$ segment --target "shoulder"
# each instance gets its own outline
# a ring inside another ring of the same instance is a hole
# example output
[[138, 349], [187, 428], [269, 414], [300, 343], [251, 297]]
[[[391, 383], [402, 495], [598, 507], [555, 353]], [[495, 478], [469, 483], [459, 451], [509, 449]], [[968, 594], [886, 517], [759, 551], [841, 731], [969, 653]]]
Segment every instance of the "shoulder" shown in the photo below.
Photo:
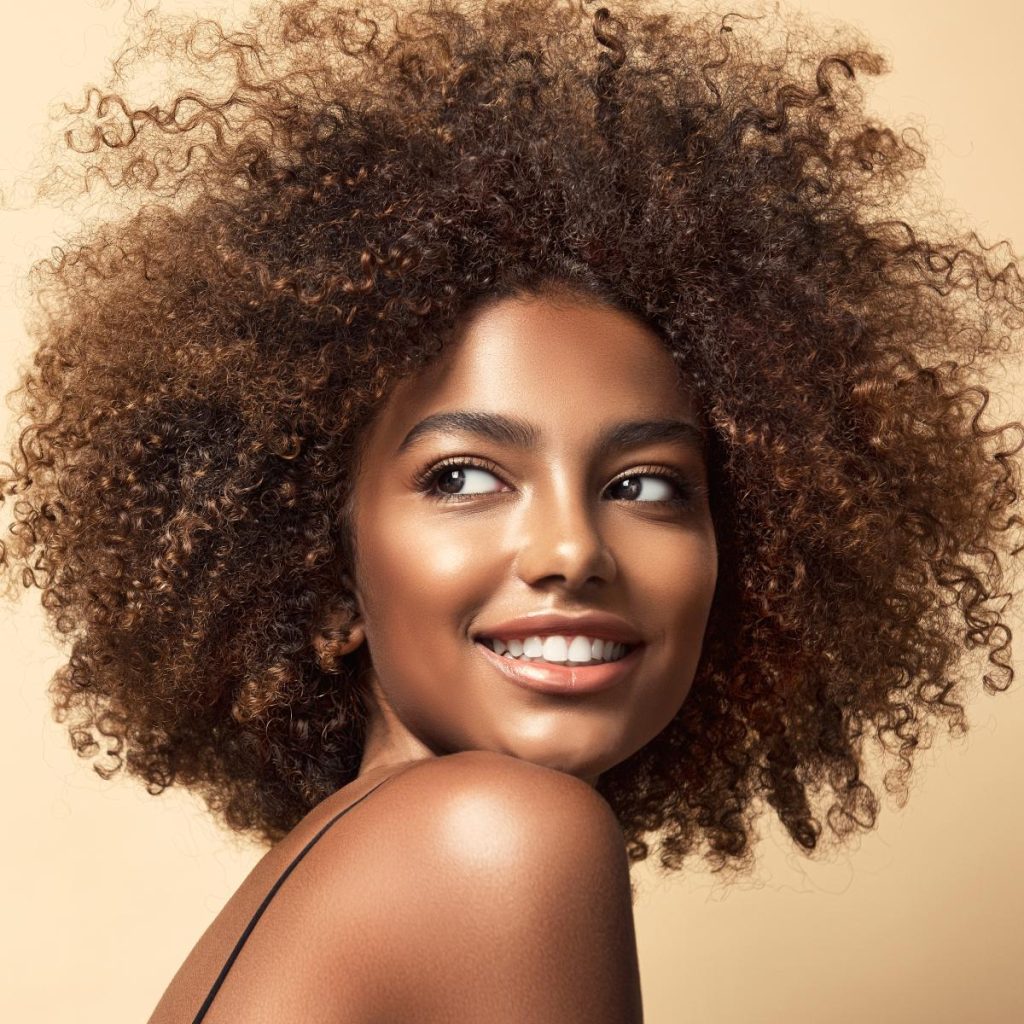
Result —
[[366, 803], [356, 845], [365, 847], [366, 859], [358, 866], [376, 872], [387, 869], [412, 872], [420, 885], [429, 866], [441, 874], [429, 883], [437, 887], [482, 885], [503, 867], [521, 879], [532, 873], [536, 892], [554, 891], [568, 881], [564, 870], [571, 865], [575, 886], [614, 870], [628, 881], [628, 863], [621, 829], [608, 803], [587, 783], [571, 775], [510, 756], [486, 751], [467, 751], [415, 763], [392, 778]]
[[610, 806], [590, 785], [574, 776], [513, 757], [488, 751], [467, 751], [414, 763], [382, 788], [379, 797], [390, 788], [389, 798], [378, 802], [382, 815], [400, 810], [412, 815], [432, 834], [442, 833], [447, 826], [456, 830], [448, 840], [478, 841], [482, 833], [466, 828], [472, 824], [541, 836], [549, 843], [557, 842], [559, 835], [574, 833], [577, 838], [610, 839], [621, 845], [621, 833]]
[[[356, 936], [368, 970], [369, 991], [389, 993], [390, 1005], [373, 1004], [373, 1013], [389, 1012], [410, 1020], [410, 1000], [421, 1007], [436, 1006], [437, 1018], [464, 1019], [619, 1022], [638, 1020], [639, 988], [628, 866], [623, 837], [611, 807], [590, 785], [572, 776], [509, 756], [483, 751], [469, 751], [418, 762], [389, 780], [367, 801], [358, 835], [350, 834], [336, 915], [339, 947], [353, 951], [341, 932]], [[519, 993], [506, 1018], [495, 1014], [493, 1003], [501, 994]], [[568, 971], [565, 956], [577, 960]]]

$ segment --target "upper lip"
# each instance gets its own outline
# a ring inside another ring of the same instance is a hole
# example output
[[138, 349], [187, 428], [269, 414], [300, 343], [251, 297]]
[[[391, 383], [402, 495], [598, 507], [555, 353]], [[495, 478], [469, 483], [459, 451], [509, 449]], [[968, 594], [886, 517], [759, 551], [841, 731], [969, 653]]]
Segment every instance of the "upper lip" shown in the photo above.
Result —
[[642, 642], [640, 635], [627, 621], [611, 613], [594, 611], [574, 614], [543, 611], [528, 614], [493, 625], [484, 627], [475, 634], [473, 638], [524, 638], [535, 635], [584, 635], [629, 644], [637, 644]]

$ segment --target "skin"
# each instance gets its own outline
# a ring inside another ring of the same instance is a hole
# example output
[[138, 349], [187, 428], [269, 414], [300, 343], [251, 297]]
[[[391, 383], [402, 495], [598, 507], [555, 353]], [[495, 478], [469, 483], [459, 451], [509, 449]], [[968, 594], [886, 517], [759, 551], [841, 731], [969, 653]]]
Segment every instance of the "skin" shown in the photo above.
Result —
[[[641, 1021], [640, 990], [625, 851], [611, 809], [593, 790], [601, 773], [639, 749], [669, 723], [691, 688], [715, 587], [718, 550], [706, 495], [707, 469], [699, 446], [666, 440], [599, 454], [597, 440], [608, 427], [626, 420], [674, 420], [701, 427], [695, 401], [678, 385], [675, 365], [657, 336], [633, 316], [581, 297], [562, 294], [501, 300], [472, 315], [437, 364], [399, 385], [369, 429], [354, 495], [358, 619], [346, 647], [369, 646], [369, 729], [359, 776], [316, 807], [262, 859], [191, 951], [149, 1020], [151, 1024], [190, 1022], [248, 921], [284, 870], [332, 818], [393, 776], [397, 778], [322, 839], [273, 899], [203, 1023], [237, 1020], [439, 1021], [448, 1019]], [[602, 693], [565, 696], [536, 693], [516, 687], [482, 657], [470, 635], [482, 628], [539, 609], [612, 611], [629, 621], [644, 639], [641, 661], [626, 679]], [[537, 431], [538, 447], [528, 451], [466, 433], [430, 434], [401, 454], [400, 443], [422, 418], [455, 409], [495, 413], [526, 419]], [[494, 464], [436, 477], [437, 493], [468, 494], [443, 502], [417, 486], [417, 474], [455, 455]], [[671, 482], [644, 475], [652, 469], [675, 471], [693, 493], [684, 505], [659, 501], [680, 495]], [[486, 970], [465, 970], [481, 961], [481, 934], [487, 936]]]
[[[360, 614], [349, 643], [369, 646], [370, 721], [360, 775], [403, 763], [468, 750], [496, 751], [574, 775], [594, 787], [601, 773], [628, 757], [660, 732], [678, 711], [692, 684], [717, 578], [717, 546], [706, 490], [707, 470], [702, 451], [676, 439], [599, 454], [596, 441], [605, 429], [624, 420], [680, 420], [701, 428], [696, 401], [678, 383], [675, 364], [658, 336], [638, 318], [585, 297], [565, 293], [504, 299], [477, 312], [429, 371], [401, 382], [369, 429], [353, 505], [357, 564], [352, 582]], [[628, 620], [644, 638], [641, 662], [623, 683], [603, 692], [569, 697], [529, 692], [512, 684], [478, 652], [472, 632], [541, 609], [611, 611]], [[518, 417], [534, 425], [540, 441], [532, 451], [465, 432], [431, 433], [403, 452], [397, 452], [407, 433], [427, 415], [467, 409]], [[449, 467], [434, 481], [437, 492], [460, 496], [444, 502], [417, 488], [417, 473], [455, 455], [485, 460], [494, 468]], [[639, 475], [654, 467], [676, 471], [694, 492], [686, 506], [658, 501], [678, 494], [670, 481]]]

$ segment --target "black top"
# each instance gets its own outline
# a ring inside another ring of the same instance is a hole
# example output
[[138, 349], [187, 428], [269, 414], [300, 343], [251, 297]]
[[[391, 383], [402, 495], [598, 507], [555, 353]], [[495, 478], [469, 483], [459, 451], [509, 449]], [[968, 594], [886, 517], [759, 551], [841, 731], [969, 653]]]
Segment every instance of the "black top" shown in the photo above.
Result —
[[268, 906], [272, 898], [293, 870], [319, 839], [345, 814], [387, 781], [394, 776], [390, 776], [374, 786], [370, 790], [332, 818], [306, 845], [287, 867], [270, 890], [242, 933], [230, 955], [193, 1020], [193, 1024], [199, 1024], [204, 1018], [249, 935]]

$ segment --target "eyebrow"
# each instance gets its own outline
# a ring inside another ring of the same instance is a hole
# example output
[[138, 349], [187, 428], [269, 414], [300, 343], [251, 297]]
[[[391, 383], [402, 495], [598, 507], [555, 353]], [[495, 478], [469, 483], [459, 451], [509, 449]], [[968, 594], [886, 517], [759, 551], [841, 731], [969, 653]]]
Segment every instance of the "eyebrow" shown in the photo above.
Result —
[[[397, 448], [396, 455], [405, 453], [432, 434], [458, 432], [474, 434], [501, 445], [532, 451], [538, 446], [540, 433], [535, 426], [527, 421], [516, 417], [479, 411], [458, 410], [432, 414], [413, 426]], [[702, 457], [706, 457], [706, 434], [699, 426], [686, 421], [661, 419], [628, 421], [613, 424], [600, 435], [597, 442], [597, 454], [602, 456], [616, 450], [660, 443], [680, 443], [696, 451]]]

